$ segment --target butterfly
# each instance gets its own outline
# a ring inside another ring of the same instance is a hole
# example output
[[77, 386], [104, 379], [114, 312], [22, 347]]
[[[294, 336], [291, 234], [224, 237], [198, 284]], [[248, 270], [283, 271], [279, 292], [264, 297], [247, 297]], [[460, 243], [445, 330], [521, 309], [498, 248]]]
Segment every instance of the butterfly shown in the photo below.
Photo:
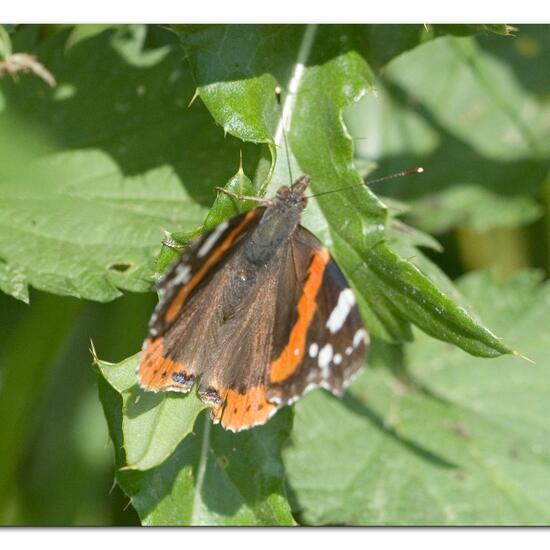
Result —
[[154, 391], [171, 391], [187, 393], [195, 386], [202, 401], [212, 406], [211, 415], [213, 421], [234, 432], [263, 424], [281, 407], [292, 403], [313, 388], [322, 387], [338, 395], [342, 394], [353, 376], [365, 362], [369, 338], [358, 310], [355, 297], [342, 272], [324, 245], [299, 222], [307, 203], [306, 192], [311, 178], [303, 175], [290, 186], [282, 186], [275, 196], [245, 213], [223, 222], [193, 242], [157, 283], [160, 298], [151, 318], [137, 373], [142, 389]]

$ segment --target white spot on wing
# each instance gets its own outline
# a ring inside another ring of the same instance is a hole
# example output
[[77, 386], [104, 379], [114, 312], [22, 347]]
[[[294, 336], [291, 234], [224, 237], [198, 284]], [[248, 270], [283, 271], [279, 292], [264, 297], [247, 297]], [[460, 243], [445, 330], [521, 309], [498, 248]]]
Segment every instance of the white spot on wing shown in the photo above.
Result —
[[312, 343], [309, 348], [309, 355], [311, 358], [315, 358], [317, 356], [319, 349], [319, 347], [317, 343]]
[[331, 344], [326, 344], [320, 351], [318, 360], [320, 369], [321, 368], [327, 367], [332, 359], [333, 355], [333, 349]]
[[198, 257], [202, 257], [209, 253], [221, 235], [227, 228], [229, 224], [227, 221], [224, 221], [218, 225], [203, 243], [199, 250], [197, 254]]
[[333, 360], [333, 361], [335, 365], [339, 365], [342, 361], [342, 355], [340, 354], [335, 354]]
[[366, 329], [360, 328], [362, 329], [357, 330], [353, 338], [353, 344], [354, 348], [357, 348], [360, 344], [362, 342], [368, 343], [368, 336], [365, 330]]
[[348, 356], [352, 354], [353, 350], [353, 346], [348, 346], [345, 351], [346, 355], [348, 355]]
[[191, 270], [190, 266], [187, 264], [180, 264], [176, 269], [176, 277], [174, 277], [173, 282], [174, 285], [178, 285], [187, 283], [189, 281]]
[[356, 302], [353, 292], [349, 287], [340, 292], [337, 304], [332, 311], [328, 320], [326, 326], [330, 331], [333, 334], [339, 331], [343, 326], [349, 314]]
[[318, 362], [319, 367], [322, 371], [322, 378], [328, 378], [330, 374], [329, 366], [331, 361], [333, 357], [333, 349], [331, 344], [327, 344], [319, 351]]

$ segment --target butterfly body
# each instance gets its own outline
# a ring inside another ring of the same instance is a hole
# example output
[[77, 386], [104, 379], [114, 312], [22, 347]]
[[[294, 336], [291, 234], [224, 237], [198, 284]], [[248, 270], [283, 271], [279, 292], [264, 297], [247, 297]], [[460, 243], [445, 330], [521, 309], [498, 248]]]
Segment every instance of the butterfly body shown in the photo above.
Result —
[[352, 291], [325, 247], [299, 223], [307, 201], [304, 195], [310, 179], [304, 175], [289, 187], [281, 187], [274, 198], [246, 213], [221, 224], [192, 244], [160, 281], [161, 298], [151, 320], [138, 371], [140, 385], [148, 390], [188, 392], [197, 384], [200, 398], [213, 406], [212, 419], [234, 432], [264, 423], [283, 405], [290, 403], [310, 389], [321, 386], [339, 394], [364, 362], [368, 337], [361, 320]]

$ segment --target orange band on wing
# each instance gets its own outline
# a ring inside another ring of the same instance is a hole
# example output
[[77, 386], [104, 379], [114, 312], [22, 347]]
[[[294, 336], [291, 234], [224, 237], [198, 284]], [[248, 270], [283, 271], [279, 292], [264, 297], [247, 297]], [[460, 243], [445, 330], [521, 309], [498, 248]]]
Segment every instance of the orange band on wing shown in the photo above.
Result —
[[251, 220], [256, 213], [252, 210], [245, 215], [243, 219], [229, 234], [220, 246], [216, 247], [212, 253], [191, 279], [178, 293], [170, 305], [166, 312], [166, 321], [171, 322], [176, 316], [180, 310], [184, 302], [190, 293], [203, 278], [212, 265], [218, 261], [226, 250], [230, 247], [245, 227]]
[[298, 317], [290, 333], [289, 342], [280, 355], [271, 365], [270, 372], [270, 382], [281, 382], [293, 374], [301, 362], [304, 354], [307, 334], [309, 328], [317, 307], [316, 298], [321, 286], [326, 266], [331, 258], [325, 247], [314, 253], [308, 271], [308, 275], [298, 305]]
[[268, 402], [265, 395], [265, 386], [253, 386], [247, 392], [243, 394], [231, 389], [226, 390], [220, 393], [224, 402], [214, 407], [211, 414], [212, 418], [215, 423], [221, 422], [222, 426], [226, 429], [234, 431], [239, 431], [257, 425], [263, 424], [273, 415], [277, 408], [276, 404]]
[[164, 356], [164, 339], [160, 337], [153, 340], [147, 340], [142, 354], [140, 364], [138, 370], [138, 379], [141, 386], [146, 389], [156, 391], [171, 389], [178, 391], [189, 391], [186, 387], [176, 383], [171, 376], [175, 373], [184, 374], [185, 372], [183, 365], [169, 358]]

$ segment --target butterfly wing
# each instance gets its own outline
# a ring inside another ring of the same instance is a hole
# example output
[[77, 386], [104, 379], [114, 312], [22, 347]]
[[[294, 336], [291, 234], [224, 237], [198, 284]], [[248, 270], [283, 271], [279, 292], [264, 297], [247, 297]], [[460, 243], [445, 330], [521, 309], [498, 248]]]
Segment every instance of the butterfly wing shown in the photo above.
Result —
[[307, 263], [308, 269], [302, 283], [302, 292], [297, 307], [297, 315], [288, 339], [288, 344], [270, 366], [266, 394], [268, 399], [279, 404], [290, 404], [312, 388], [323, 387], [338, 395], [342, 394], [352, 377], [365, 362], [368, 343], [368, 334], [365, 329], [353, 293], [340, 269], [317, 238], [300, 225], [292, 238], [292, 246], [297, 263]]
[[187, 392], [197, 383], [200, 399], [213, 405], [212, 418], [226, 428], [237, 431], [264, 423], [283, 405], [291, 402], [313, 387], [323, 386], [337, 393], [342, 391], [350, 377], [363, 363], [366, 349], [366, 335], [350, 289], [325, 247], [310, 233], [299, 225], [287, 245], [281, 247], [266, 267], [253, 273], [243, 271], [242, 253], [247, 244], [247, 235], [264, 213], [260, 207], [217, 228], [194, 243], [161, 281], [160, 287], [164, 292], [152, 318], [138, 373], [141, 386], [154, 391], [169, 390]]
[[[248, 232], [262, 216], [261, 207], [215, 231], [216, 241], [204, 236], [185, 253], [160, 283], [163, 295], [153, 315], [138, 371], [138, 378], [142, 387], [149, 390], [189, 392], [195, 384], [202, 400], [213, 405], [212, 418], [227, 428], [236, 431], [266, 422], [278, 407], [265, 398], [266, 371], [271, 362], [276, 336], [282, 346], [295, 316], [295, 304], [299, 297], [300, 289], [291, 247], [281, 246], [268, 265], [251, 274], [242, 271], [242, 256], [247, 244]], [[282, 333], [274, 328], [276, 324], [286, 328]]]
[[148, 335], [143, 346], [141, 360], [137, 372], [140, 385], [145, 389], [153, 391], [171, 390], [186, 393], [191, 389], [199, 369], [188, 364], [182, 364], [178, 359], [177, 351], [181, 346], [192, 345], [191, 334], [189, 339], [174, 343], [174, 338], [182, 332], [181, 320], [192, 326], [193, 320], [201, 317], [201, 300], [196, 299], [202, 295], [201, 289], [208, 285], [214, 273], [223, 268], [234, 254], [248, 229], [254, 226], [263, 215], [263, 207], [258, 207], [245, 214], [239, 215], [223, 222], [193, 242], [157, 283], [156, 287], [160, 294], [160, 299], [150, 319]]

